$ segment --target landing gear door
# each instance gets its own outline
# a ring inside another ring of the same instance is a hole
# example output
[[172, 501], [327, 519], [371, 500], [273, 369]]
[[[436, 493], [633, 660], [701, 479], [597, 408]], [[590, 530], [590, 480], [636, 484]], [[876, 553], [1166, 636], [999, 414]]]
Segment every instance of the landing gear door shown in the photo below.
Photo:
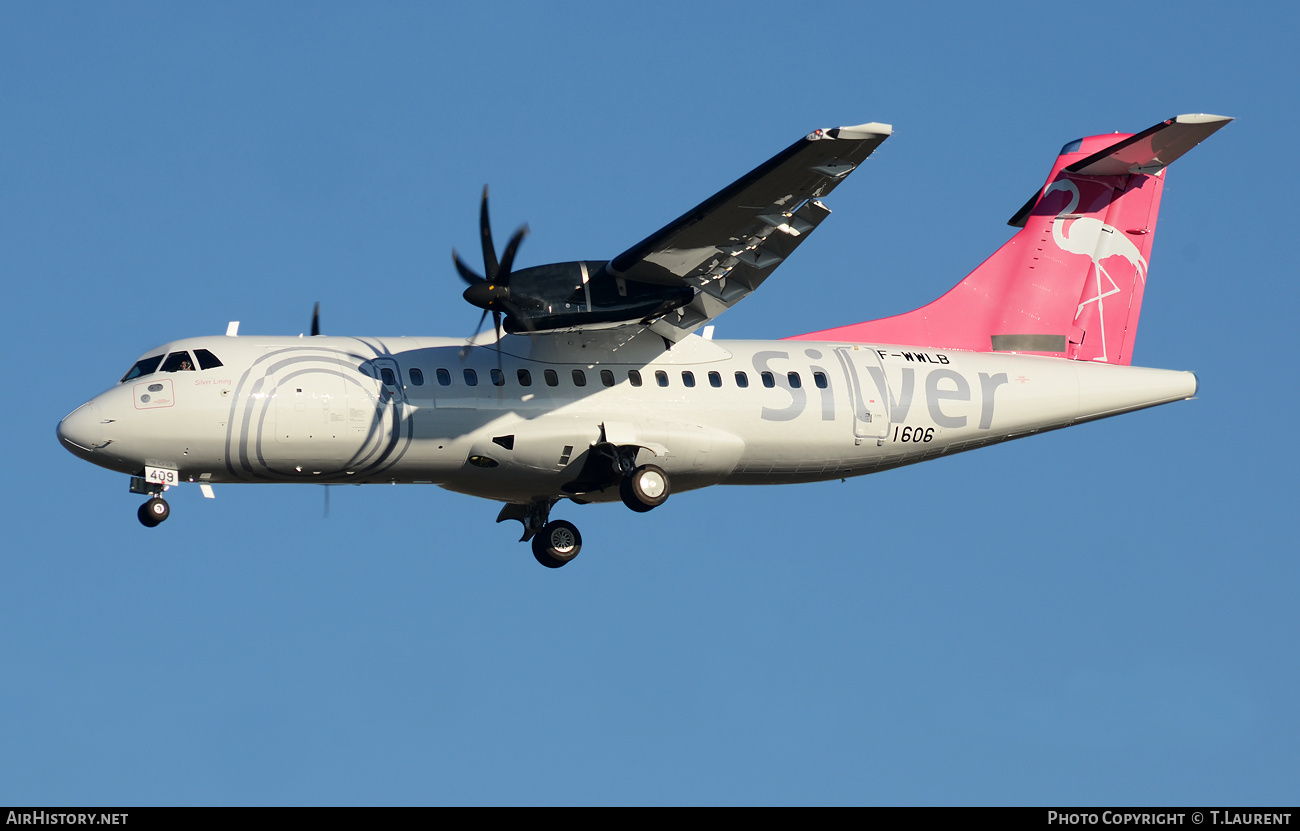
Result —
[[888, 391], [882, 364], [876, 352], [867, 346], [837, 346], [835, 352], [847, 379], [850, 403], [853, 409], [853, 429], [856, 444], [861, 444], [866, 438], [881, 441], [888, 436], [890, 427], [887, 402]]

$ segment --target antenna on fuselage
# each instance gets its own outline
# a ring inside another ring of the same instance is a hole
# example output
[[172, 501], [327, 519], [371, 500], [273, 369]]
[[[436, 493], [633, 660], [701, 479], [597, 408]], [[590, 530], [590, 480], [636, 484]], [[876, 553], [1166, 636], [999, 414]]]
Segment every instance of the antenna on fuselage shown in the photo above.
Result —
[[320, 323], [319, 318], [320, 304], [318, 300], [315, 304], [313, 313], [310, 333], [312, 337], [320, 335]]

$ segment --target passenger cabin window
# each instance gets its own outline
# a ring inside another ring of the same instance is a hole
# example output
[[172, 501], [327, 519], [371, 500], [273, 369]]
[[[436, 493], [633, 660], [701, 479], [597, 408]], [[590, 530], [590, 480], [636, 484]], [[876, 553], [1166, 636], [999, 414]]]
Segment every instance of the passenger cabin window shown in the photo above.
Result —
[[558, 375], [554, 369], [546, 369], [544, 372], [544, 377], [547, 385], [553, 387], [558, 386]]
[[828, 386], [828, 380], [826, 374], [817, 370], [814, 374], [814, 381], [817, 388], [822, 389], [826, 389]]
[[387, 386], [396, 386], [397, 384], [396, 377], [392, 369], [388, 367], [381, 367], [381, 375], [382, 383]]
[[787, 377], [788, 381], [792, 389], [797, 389], [801, 387], [801, 380], [799, 374], [796, 372], [788, 372]]
[[735, 380], [738, 388], [747, 388], [748, 382], [747, 374], [742, 371], [737, 371], [735, 374]]
[[720, 388], [722, 385], [721, 375], [715, 371], [710, 371], [708, 374], [708, 378], [710, 386], [716, 388]]
[[168, 355], [162, 366], [161, 371], [166, 372], [195, 371], [195, 365], [188, 352], [181, 351], [172, 353]]
[[417, 368], [409, 368], [408, 373], [411, 384], [415, 386], [422, 386], [424, 382], [424, 378], [421, 370]]
[[164, 355], [157, 355], [142, 359], [135, 364], [123, 377], [120, 382], [121, 383], [140, 377], [151, 374], [156, 371]]
[[655, 372], [655, 375], [658, 386], [663, 387], [667, 387], [669, 383], [667, 373], [661, 370]]
[[607, 369], [602, 369], [600, 372], [600, 377], [603, 385], [607, 387], [611, 387], [615, 385], [615, 379], [612, 371]]
[[463, 372], [464, 380], [468, 386], [476, 386], [478, 382], [476, 371], [471, 368], [466, 368]]
[[642, 386], [643, 381], [640, 372], [636, 370], [628, 370], [628, 376], [631, 386], [636, 387]]
[[769, 388], [775, 387], [775, 382], [773, 373], [769, 371], [765, 371], [761, 373], [761, 377], [764, 387]]
[[586, 386], [586, 379], [583, 370], [579, 369], [574, 369], [572, 372], [572, 379], [575, 386], [582, 387]]
[[520, 385], [526, 387], [531, 385], [531, 375], [528, 369], [519, 369], [517, 372], [517, 378]]
[[206, 370], [221, 367], [223, 364], [212, 352], [206, 349], [196, 349], [194, 353], [201, 370]]
[[439, 385], [444, 386], [449, 386], [451, 383], [451, 379], [450, 372], [444, 368], [438, 368], [436, 371], [436, 375]]
[[505, 385], [505, 376], [501, 369], [490, 369], [490, 374], [492, 385], [500, 387]]
[[693, 373], [689, 371], [682, 371], [682, 380], [685, 387], [692, 388], [695, 386], [695, 379]]

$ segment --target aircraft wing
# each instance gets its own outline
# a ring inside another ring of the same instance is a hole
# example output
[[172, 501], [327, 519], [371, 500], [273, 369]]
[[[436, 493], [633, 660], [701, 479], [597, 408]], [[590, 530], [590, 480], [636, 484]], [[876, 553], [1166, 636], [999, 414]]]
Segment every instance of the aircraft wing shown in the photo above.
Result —
[[830, 212], [819, 200], [831, 191], [892, 133], [891, 125], [870, 123], [854, 126], [814, 131], [608, 263], [605, 270], [615, 278], [662, 285], [688, 286], [695, 290], [693, 301], [651, 322], [651, 329], [676, 342], [754, 291]]

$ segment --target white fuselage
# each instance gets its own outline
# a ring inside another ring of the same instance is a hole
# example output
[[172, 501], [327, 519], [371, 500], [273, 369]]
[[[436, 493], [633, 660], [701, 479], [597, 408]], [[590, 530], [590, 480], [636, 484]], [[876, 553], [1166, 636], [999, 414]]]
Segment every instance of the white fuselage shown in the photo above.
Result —
[[149, 354], [205, 349], [220, 359], [220, 367], [148, 374], [119, 383], [67, 417], [58, 431], [68, 449], [102, 466], [138, 476], [146, 466], [174, 469], [185, 482], [429, 483], [490, 499], [522, 504], [569, 495], [581, 501], [617, 501], [618, 487], [573, 492], [591, 447], [600, 442], [640, 448], [638, 462], [652, 462], [669, 473], [675, 492], [716, 484], [790, 483], [854, 476], [1192, 396], [1197, 379], [1190, 373], [1007, 354], [928, 350], [897, 346], [805, 341], [711, 341], [693, 335], [670, 347], [650, 332], [623, 337], [616, 331], [505, 337], [497, 348], [438, 338], [212, 337], [173, 342]]

